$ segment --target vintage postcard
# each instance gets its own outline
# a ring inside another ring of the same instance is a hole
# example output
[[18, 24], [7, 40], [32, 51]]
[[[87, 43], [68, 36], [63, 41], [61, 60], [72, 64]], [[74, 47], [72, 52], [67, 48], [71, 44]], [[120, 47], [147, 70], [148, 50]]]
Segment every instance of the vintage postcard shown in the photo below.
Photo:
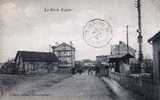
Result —
[[160, 100], [160, 18], [160, 0], [0, 0], [0, 100], [20, 100], [24, 99], [39, 100], [109, 100]]

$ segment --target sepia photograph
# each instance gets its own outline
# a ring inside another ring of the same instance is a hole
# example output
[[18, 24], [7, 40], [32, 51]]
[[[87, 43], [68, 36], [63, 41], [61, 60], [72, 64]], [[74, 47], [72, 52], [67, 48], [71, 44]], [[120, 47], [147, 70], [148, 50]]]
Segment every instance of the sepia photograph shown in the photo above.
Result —
[[160, 0], [0, 0], [0, 100], [82, 100], [160, 100], [160, 18]]

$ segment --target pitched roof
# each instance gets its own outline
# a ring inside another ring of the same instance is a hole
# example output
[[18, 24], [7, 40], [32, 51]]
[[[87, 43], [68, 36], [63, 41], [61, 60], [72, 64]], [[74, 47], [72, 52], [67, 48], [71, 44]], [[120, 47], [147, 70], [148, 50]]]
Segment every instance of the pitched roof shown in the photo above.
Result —
[[112, 59], [119, 59], [120, 57], [120, 59], [125, 57], [130, 58], [134, 58], [134, 56], [132, 56], [132, 55], [128, 53], [129, 54], [124, 54], [114, 55], [110, 55], [109, 58]]
[[52, 46], [53, 49], [60, 47], [61, 45], [65, 45], [71, 47], [72, 49], [76, 49], [74, 47], [64, 42], [59, 45], [57, 46]]
[[109, 61], [112, 62], [117, 61], [128, 58], [134, 58], [134, 56], [132, 56], [132, 55], [128, 53], [129, 54], [125, 54], [115, 55], [110, 55], [109, 57]]
[[23, 61], [38, 62], [58, 62], [58, 60], [57, 56], [53, 53], [46, 52], [42, 52], [28, 51], [18, 51], [15, 58], [15, 62], [17, 60], [18, 56], [21, 56], [23, 60]]
[[158, 32], [154, 35], [154, 36], [149, 39], [148, 40], [149, 43], [152, 43], [150, 42], [156, 40], [160, 38], [160, 31]]

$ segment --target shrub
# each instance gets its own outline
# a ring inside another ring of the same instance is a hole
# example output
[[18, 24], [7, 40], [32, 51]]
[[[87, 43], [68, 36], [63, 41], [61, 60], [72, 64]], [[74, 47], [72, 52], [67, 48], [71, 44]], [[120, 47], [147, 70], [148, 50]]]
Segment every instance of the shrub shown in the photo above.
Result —
[[0, 70], [1, 73], [6, 74], [13, 74], [17, 73], [17, 69], [16, 64], [12, 61], [14, 60], [10, 60], [6, 62], [2, 65], [2, 66]]

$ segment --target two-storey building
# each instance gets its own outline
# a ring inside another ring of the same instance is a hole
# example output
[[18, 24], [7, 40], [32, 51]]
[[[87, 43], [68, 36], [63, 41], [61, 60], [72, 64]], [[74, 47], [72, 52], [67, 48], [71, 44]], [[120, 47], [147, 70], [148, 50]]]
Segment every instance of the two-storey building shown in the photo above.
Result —
[[52, 46], [53, 54], [54, 52], [57, 57], [58, 57], [59, 63], [59, 68], [57, 68], [61, 71], [68, 72], [70, 72], [73, 67], [74, 69], [75, 63], [75, 48], [71, 45], [73, 44], [70, 45], [64, 42], [63, 43], [57, 46]]

